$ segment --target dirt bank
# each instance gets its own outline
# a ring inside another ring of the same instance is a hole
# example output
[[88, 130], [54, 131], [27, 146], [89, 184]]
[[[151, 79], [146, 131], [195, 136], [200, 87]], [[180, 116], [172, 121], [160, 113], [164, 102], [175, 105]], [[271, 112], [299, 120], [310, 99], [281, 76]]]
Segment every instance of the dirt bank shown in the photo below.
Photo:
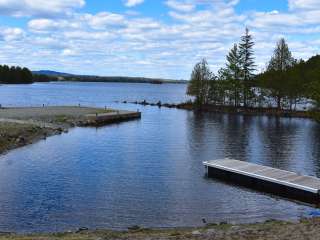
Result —
[[32, 144], [32, 143], [45, 138], [54, 134], [59, 133], [59, 132], [51, 128], [40, 127], [35, 125], [29, 124], [24, 124], [5, 122], [0, 122], [0, 154], [4, 153], [8, 151], [28, 144]]
[[58, 239], [69, 240], [73, 240], [77, 239], [82, 240], [101, 240], [105, 239], [116, 240], [125, 240], [129, 239], [136, 240], [163, 240], [176, 239], [199, 240], [197, 239], [207, 240], [211, 239], [218, 240], [245, 240], [257, 240], [255, 239], [264, 240], [320, 240], [320, 218], [314, 218], [312, 219], [304, 219], [297, 223], [276, 221], [270, 221], [263, 223], [244, 225], [231, 225], [227, 224], [211, 225], [201, 228], [180, 229], [162, 230], [157, 230], [137, 229], [124, 232], [108, 231], [90, 231], [84, 230], [75, 232], [51, 234], [27, 235], [18, 235], [6, 233], [0, 234], [0, 240], [54, 240]]

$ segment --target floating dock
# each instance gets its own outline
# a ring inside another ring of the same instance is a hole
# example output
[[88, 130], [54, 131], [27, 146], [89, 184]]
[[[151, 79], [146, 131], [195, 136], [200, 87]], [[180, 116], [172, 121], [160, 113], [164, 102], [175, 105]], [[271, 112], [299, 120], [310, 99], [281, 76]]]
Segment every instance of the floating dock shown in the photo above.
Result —
[[230, 159], [221, 159], [223, 160], [207, 161], [203, 163], [206, 168], [208, 177], [212, 177], [248, 187], [261, 191], [270, 193], [284, 197], [314, 204], [320, 204], [320, 179], [315, 177], [304, 176], [291, 172], [256, 164]]

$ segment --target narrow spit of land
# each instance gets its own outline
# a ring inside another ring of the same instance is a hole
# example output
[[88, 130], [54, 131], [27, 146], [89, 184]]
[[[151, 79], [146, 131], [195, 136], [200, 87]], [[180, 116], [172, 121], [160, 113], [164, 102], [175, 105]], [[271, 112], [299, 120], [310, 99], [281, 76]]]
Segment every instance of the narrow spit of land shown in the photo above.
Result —
[[231, 225], [227, 224], [209, 225], [203, 228], [181, 229], [157, 230], [139, 229], [135, 229], [123, 232], [111, 231], [104, 230], [98, 231], [89, 231], [83, 229], [75, 232], [48, 234], [20, 235], [6, 233], [0, 234], [0, 240], [55, 240], [59, 239], [64, 240], [95, 240], [100, 239], [121, 240], [125, 240], [129, 239], [134, 240], [168, 240], [172, 239], [203, 240], [253, 240], [257, 239], [262, 240], [320, 240], [320, 218], [312, 218], [310, 219], [303, 219], [298, 222], [268, 221], [264, 223], [260, 223], [243, 225]]
[[299, 118], [308, 118], [313, 119], [320, 122], [320, 112], [315, 110], [291, 110], [283, 109], [279, 110], [279, 109], [271, 107], [270, 108], [264, 107], [246, 107], [248, 108], [240, 107], [228, 106], [207, 104], [197, 108], [194, 104], [189, 102], [176, 104], [158, 102], [152, 103], [145, 101], [136, 101], [132, 102], [124, 101], [121, 103], [128, 104], [126, 103], [147, 106], [155, 106], [161, 108], [161, 107], [168, 108], [173, 108], [191, 111], [197, 110], [203, 112], [210, 112], [232, 114], [237, 114], [255, 116], [259, 116], [259, 115], [280, 117]]
[[49, 136], [66, 132], [71, 128], [77, 126], [99, 126], [111, 123], [140, 118], [142, 113], [137, 112], [123, 111], [108, 109], [95, 108], [71, 106], [57, 106], [55, 107], [50, 107], [6, 108], [0, 108], [0, 154], [12, 149], [27, 145]]

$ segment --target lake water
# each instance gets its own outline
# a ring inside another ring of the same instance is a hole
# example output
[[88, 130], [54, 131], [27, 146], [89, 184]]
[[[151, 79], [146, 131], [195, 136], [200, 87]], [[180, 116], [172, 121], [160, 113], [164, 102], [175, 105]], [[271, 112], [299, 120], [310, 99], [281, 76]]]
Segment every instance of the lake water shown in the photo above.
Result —
[[141, 100], [177, 103], [188, 99], [185, 95], [186, 85], [165, 85], [106, 83], [42, 83], [44, 84], [0, 86], [0, 103], [7, 106], [65, 105], [107, 106], [122, 109], [136, 110], [138, 107], [142, 112], [142, 119], [135, 121], [98, 128], [75, 128], [67, 134], [51, 137], [44, 141], [12, 151], [0, 157], [0, 231], [33, 232], [74, 230], [80, 227], [123, 229], [135, 225], [153, 227], [201, 226], [203, 217], [209, 222], [254, 222], [269, 219], [296, 219], [302, 216], [308, 216], [313, 208], [279, 198], [205, 178], [205, 171], [202, 165], [202, 161], [227, 157], [266, 165], [320, 177], [320, 125], [310, 120], [300, 119], [282, 119], [270, 117], [250, 117], [212, 113], [198, 114], [182, 110], [139, 106], [114, 102], [126, 100]]

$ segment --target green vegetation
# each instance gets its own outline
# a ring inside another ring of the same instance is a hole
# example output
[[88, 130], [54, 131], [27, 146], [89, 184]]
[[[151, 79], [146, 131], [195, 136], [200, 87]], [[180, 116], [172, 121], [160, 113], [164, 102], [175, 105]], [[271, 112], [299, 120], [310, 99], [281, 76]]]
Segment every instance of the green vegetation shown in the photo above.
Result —
[[7, 84], [27, 84], [37, 82], [53, 82], [57, 81], [84, 82], [110, 82], [133, 83], [139, 83], [162, 84], [169, 83], [180, 84], [184, 84], [189, 81], [181, 80], [159, 79], [154, 78], [132, 77], [123, 77], [113, 76], [109, 77], [99, 76], [75, 75], [50, 71], [37, 71], [31, 72], [28, 68], [24, 68], [12, 66], [12, 67], [6, 65], [0, 66], [0, 83]]
[[[261, 87], [268, 90], [268, 95], [273, 98], [274, 98], [277, 104], [277, 107], [280, 111], [283, 100], [287, 97], [291, 95], [289, 91], [294, 79], [292, 76], [288, 76], [287, 73], [288, 70], [295, 65], [296, 61], [292, 56], [288, 46], [284, 39], [280, 39], [280, 41], [278, 42], [267, 68], [267, 71], [259, 76], [258, 75], [259, 82]], [[291, 81], [286, 82], [289, 78]], [[293, 98], [294, 95], [290, 96]]]
[[178, 84], [181, 83], [186, 83], [186, 81], [182, 80], [178, 80], [158, 79], [149, 78], [137, 77], [119, 77], [115, 76], [113, 77], [93, 76], [89, 76], [73, 75], [71, 76], [63, 76], [59, 78], [59, 81], [65, 81], [86, 82], [111, 82], [132, 83], [146, 83], [155, 84], [174, 83]]
[[36, 82], [45, 82], [56, 81], [59, 79], [55, 76], [53, 76], [42, 74], [36, 74], [32, 73], [29, 69], [24, 67], [24, 68], [18, 66], [14, 66], [0, 65], [0, 83], [5, 84], [30, 84]]
[[54, 76], [52, 76], [44, 74], [37, 74], [33, 73], [33, 82], [47, 82], [58, 81], [58, 77]]
[[209, 102], [209, 90], [212, 90], [209, 84], [213, 82], [214, 81], [211, 81], [214, 77], [212, 73], [210, 71], [208, 64], [205, 60], [200, 61], [202, 62], [196, 64], [192, 73], [191, 81], [188, 87], [187, 93], [190, 95], [195, 96], [195, 102], [197, 105], [201, 105], [206, 104]]
[[280, 112], [283, 111], [296, 111], [298, 103], [303, 102], [312, 101], [314, 107], [312, 116], [318, 116], [320, 108], [320, 56], [318, 55], [311, 58], [307, 61], [297, 60], [293, 57], [285, 40], [281, 38], [277, 43], [273, 55], [272, 55], [265, 71], [256, 75], [254, 73], [256, 68], [253, 48], [254, 42], [247, 28], [239, 44], [235, 44], [231, 49], [226, 58], [226, 65], [218, 71], [217, 76], [210, 71], [207, 61], [203, 60], [195, 65], [188, 88], [187, 94], [195, 97], [195, 104], [198, 108], [204, 105], [222, 106], [246, 109], [248, 108], [252, 109], [256, 108], [263, 109], [275, 109]]
[[250, 82], [253, 77], [253, 73], [255, 69], [254, 59], [253, 55], [254, 55], [253, 49], [254, 43], [250, 34], [248, 28], [246, 28], [245, 35], [241, 37], [241, 41], [239, 45], [239, 64], [241, 72], [240, 76], [240, 80], [242, 80], [243, 98], [243, 103], [244, 107], [247, 107], [254, 94], [250, 85]]
[[147, 83], [154, 84], [175, 83], [187, 83], [187, 81], [183, 80], [178, 80], [160, 79], [154, 78], [132, 77], [110, 76], [97, 76], [81, 75], [77, 75], [44, 70], [42, 71], [37, 71], [33, 72], [34, 76], [34, 81], [37, 82], [61, 81], [80, 82], [110, 82], [133, 83]]
[[0, 81], [1, 83], [10, 84], [26, 84], [31, 83], [33, 82], [33, 78], [32, 74], [29, 69], [25, 68], [17, 67], [14, 66], [10, 67], [6, 65], [0, 65]]

